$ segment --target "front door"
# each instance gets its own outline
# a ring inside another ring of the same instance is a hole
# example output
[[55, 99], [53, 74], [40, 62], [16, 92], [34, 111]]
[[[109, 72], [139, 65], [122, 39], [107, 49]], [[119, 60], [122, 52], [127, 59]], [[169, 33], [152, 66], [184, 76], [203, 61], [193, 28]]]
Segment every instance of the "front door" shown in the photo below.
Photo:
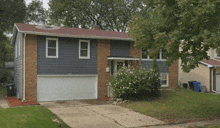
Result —
[[117, 75], [117, 73], [121, 67], [122, 68], [124, 65], [125, 67], [125, 61], [123, 60], [115, 60], [114, 65], [114, 75]]

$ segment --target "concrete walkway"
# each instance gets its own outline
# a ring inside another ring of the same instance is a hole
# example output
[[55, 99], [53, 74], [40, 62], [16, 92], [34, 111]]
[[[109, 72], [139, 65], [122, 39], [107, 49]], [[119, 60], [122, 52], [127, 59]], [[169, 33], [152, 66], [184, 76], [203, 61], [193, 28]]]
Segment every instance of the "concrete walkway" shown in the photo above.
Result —
[[77, 127], [84, 128], [82, 127], [88, 128], [86, 127], [95, 128], [99, 127], [112, 128], [133, 127], [150, 126], [154, 125], [165, 124], [165, 122], [159, 120], [139, 113], [133, 111], [116, 105], [106, 104], [108, 105], [92, 105], [84, 103], [77, 101], [66, 101], [65, 103], [51, 102], [40, 102], [41, 105], [46, 107], [54, 113], [60, 118], [68, 125], [71, 127]]
[[0, 97], [0, 107], [5, 108], [3, 109], [9, 108], [9, 106], [6, 99], [2, 97]]

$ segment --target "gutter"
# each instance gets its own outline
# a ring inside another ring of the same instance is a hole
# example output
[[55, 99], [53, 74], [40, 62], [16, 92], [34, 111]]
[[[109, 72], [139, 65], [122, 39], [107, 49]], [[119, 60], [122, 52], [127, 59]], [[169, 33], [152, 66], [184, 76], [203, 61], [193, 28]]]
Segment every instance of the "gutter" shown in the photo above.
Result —
[[24, 71], [23, 70], [24, 74], [23, 81], [24, 81], [23, 86], [23, 98], [22, 102], [26, 101], [25, 100], [25, 42], [26, 38], [25, 40], [26, 36], [26, 32], [24, 35], [24, 51], [23, 49], [24, 53], [24, 63], [23, 61], [24, 65], [23, 69]]

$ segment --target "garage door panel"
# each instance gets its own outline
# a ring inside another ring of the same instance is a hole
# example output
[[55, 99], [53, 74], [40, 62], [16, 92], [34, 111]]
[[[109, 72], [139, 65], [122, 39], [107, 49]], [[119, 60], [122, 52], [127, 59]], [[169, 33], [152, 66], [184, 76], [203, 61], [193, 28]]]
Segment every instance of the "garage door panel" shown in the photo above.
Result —
[[63, 100], [82, 99], [97, 99], [97, 76], [67, 76], [63, 77], [53, 76], [38, 76], [37, 85], [37, 91], [38, 101], [50, 101]]

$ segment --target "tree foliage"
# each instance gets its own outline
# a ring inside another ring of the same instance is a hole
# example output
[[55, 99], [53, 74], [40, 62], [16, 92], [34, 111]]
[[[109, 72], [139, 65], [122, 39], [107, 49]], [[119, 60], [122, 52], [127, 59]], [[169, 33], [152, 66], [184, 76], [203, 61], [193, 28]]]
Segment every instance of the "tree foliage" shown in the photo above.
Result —
[[100, 30], [122, 31], [122, 32], [126, 31], [127, 26], [127, 22], [131, 20], [131, 16], [139, 12], [143, 7], [142, 0], [137, 0], [139, 1], [133, 0], [86, 0], [51, 0], [49, 3], [50, 8], [49, 11], [50, 20], [50, 24], [54, 24], [59, 26], [63, 25], [67, 27], [75, 27], [90, 28], [94, 26], [94, 25], [98, 25]]
[[[220, 10], [220, 2], [213, 0], [155, 0], [151, 1], [145, 2], [146, 6], [145, 13], [149, 15], [150, 19], [140, 15], [133, 16], [132, 20], [129, 24], [129, 34], [135, 41], [135, 46], [149, 51], [148, 55], [149, 54], [153, 55], [157, 55], [162, 48], [167, 51], [164, 55], [168, 57], [166, 64], [169, 65], [181, 57], [182, 62], [181, 64], [184, 71], [188, 72], [192, 69], [198, 66], [198, 62], [204, 58], [209, 59], [207, 52], [210, 48], [217, 48], [220, 44], [220, 16], [219, 18]], [[177, 50], [180, 45], [182, 50], [181, 53]]]
[[27, 5], [26, 10], [25, 22], [28, 23], [42, 24], [46, 24], [47, 22], [47, 12], [43, 7], [43, 2], [39, 0], [33, 0], [32, 2]]

